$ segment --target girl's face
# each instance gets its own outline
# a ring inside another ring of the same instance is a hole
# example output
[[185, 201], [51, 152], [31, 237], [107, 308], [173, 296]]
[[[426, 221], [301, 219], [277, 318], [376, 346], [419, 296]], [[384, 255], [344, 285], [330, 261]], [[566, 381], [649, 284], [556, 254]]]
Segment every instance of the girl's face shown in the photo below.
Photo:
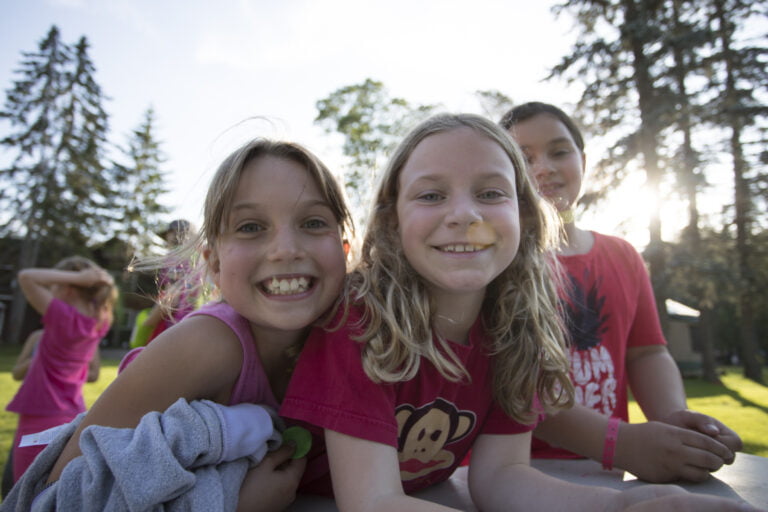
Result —
[[401, 242], [405, 256], [411, 265], [425, 280], [432, 295], [475, 294], [481, 301], [488, 284], [509, 266], [516, 255], [520, 238], [520, 227], [514, 168], [507, 154], [496, 142], [467, 126], [428, 136], [418, 144], [401, 170], [396, 208]]
[[546, 113], [540, 113], [511, 127], [509, 131], [520, 146], [526, 157], [529, 164], [528, 171], [537, 185], [540, 194], [550, 201], [560, 211], [565, 211], [574, 207], [580, 195], [584, 172], [585, 158], [583, 153], [576, 145], [570, 133], [564, 124], [553, 115]]
[[299, 330], [309, 326], [331, 306], [339, 294], [346, 269], [340, 227], [314, 179], [302, 166], [290, 160], [264, 155], [251, 161], [244, 168], [221, 235], [214, 249], [208, 256], [213, 278], [226, 302], [250, 321], [254, 329]]

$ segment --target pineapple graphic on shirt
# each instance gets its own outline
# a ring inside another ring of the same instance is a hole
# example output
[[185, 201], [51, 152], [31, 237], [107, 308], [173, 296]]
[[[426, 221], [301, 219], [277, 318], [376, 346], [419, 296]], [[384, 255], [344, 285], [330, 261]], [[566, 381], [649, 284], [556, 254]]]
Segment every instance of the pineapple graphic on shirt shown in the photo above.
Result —
[[[599, 294], [600, 282], [589, 278], [589, 269], [584, 269], [583, 281], [580, 282], [571, 276], [568, 298], [565, 302], [565, 310], [567, 314], [567, 326], [570, 332], [571, 342], [571, 374], [575, 390], [575, 398], [578, 403], [610, 415], [616, 406], [616, 381], [613, 361], [608, 351], [602, 344], [602, 336], [607, 329], [606, 323], [610, 315], [604, 311], [605, 297]], [[591, 283], [588, 290], [583, 283]]]

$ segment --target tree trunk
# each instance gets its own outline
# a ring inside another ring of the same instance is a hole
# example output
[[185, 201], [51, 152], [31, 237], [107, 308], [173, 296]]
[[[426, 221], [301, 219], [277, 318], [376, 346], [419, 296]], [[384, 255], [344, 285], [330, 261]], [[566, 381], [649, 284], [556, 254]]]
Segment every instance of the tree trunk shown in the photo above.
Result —
[[[688, 245], [686, 249], [694, 262], [701, 257], [701, 237], [699, 223], [700, 216], [697, 203], [698, 185], [696, 171], [698, 164], [692, 142], [691, 125], [691, 108], [686, 83], [690, 60], [686, 61], [686, 55], [682, 42], [682, 36], [688, 30], [680, 25], [680, 0], [675, 0], [672, 4], [672, 20], [675, 30], [672, 48], [675, 65], [673, 69], [680, 109], [678, 126], [683, 134], [682, 155], [682, 172], [685, 194], [687, 198], [689, 219], [684, 238]], [[702, 372], [704, 380], [715, 383], [721, 382], [717, 376], [712, 331], [712, 312], [710, 299], [707, 295], [707, 283], [692, 283], [693, 293], [697, 300], [696, 306], [700, 313], [699, 323], [701, 336], [699, 337], [702, 360]]]
[[736, 245], [739, 280], [740, 336], [741, 353], [745, 377], [762, 384], [762, 371], [758, 356], [752, 295], [756, 292], [753, 275], [750, 267], [751, 211], [752, 201], [749, 184], [746, 176], [747, 168], [741, 140], [743, 124], [738, 108], [737, 92], [734, 68], [734, 53], [731, 47], [732, 30], [723, 1], [716, 1], [715, 6], [726, 74], [725, 87], [725, 111], [731, 132], [730, 145], [733, 162], [735, 205]]
[[[22, 331], [26, 316], [26, 312], [28, 307], [26, 299], [21, 289], [14, 278], [13, 296], [9, 321], [9, 342], [12, 344], [22, 344]], [[30, 267], [35, 266], [38, 260], [40, 244], [39, 240], [32, 238], [32, 234], [28, 231], [27, 235], [22, 242], [17, 270]]]
[[[656, 102], [653, 80], [650, 71], [650, 63], [645, 53], [645, 42], [642, 35], [650, 20], [642, 1], [638, 6], [635, 0], [623, 0], [625, 22], [622, 37], [632, 50], [634, 78], [638, 94], [638, 101], [641, 121], [640, 134], [640, 141], [646, 175], [646, 184], [653, 198], [660, 198], [661, 170], [658, 163], [658, 114], [655, 110]], [[656, 200], [650, 205], [649, 242], [645, 254], [650, 266], [650, 272], [660, 321], [664, 332], [668, 333], [668, 318], [665, 302], [668, 294], [664, 277], [666, 273], [666, 260], [661, 233], [660, 201]]]

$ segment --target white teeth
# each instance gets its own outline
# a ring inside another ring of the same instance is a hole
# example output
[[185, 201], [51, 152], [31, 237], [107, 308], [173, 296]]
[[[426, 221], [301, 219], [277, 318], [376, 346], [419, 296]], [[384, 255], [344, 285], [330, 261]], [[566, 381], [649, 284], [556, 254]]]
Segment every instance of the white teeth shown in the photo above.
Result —
[[451, 252], [455, 253], [472, 252], [481, 250], [485, 247], [481, 245], [465, 244], [457, 244], [453, 245], [442, 246], [442, 252]]
[[309, 279], [304, 277], [288, 279], [281, 279], [279, 280], [274, 276], [271, 281], [265, 284], [265, 288], [270, 294], [277, 295], [287, 295], [301, 293], [305, 292], [309, 286]]

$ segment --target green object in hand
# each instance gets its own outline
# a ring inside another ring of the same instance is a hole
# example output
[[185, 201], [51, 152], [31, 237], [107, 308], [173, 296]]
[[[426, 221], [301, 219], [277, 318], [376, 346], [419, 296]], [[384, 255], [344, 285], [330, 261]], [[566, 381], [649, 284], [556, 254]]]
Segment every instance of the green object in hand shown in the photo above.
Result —
[[292, 456], [292, 459], [298, 459], [306, 456], [310, 449], [312, 444], [312, 440], [310, 432], [304, 428], [299, 426], [293, 426], [286, 429], [282, 434], [283, 438], [283, 442], [292, 442], [295, 446], [295, 450]]

